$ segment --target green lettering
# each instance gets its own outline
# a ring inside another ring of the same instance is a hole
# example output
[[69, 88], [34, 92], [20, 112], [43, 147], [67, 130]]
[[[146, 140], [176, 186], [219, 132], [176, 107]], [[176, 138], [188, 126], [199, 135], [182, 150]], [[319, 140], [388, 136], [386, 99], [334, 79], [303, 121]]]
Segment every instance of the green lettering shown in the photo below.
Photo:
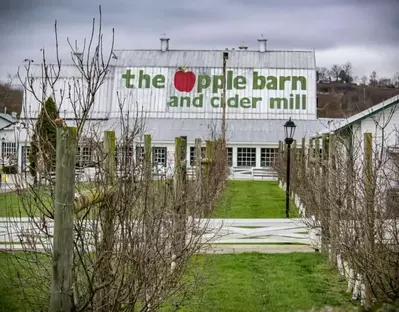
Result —
[[266, 80], [265, 82], [265, 77], [261, 75], [259, 77], [259, 73], [255, 71], [254, 70], [253, 77], [253, 88], [254, 90], [258, 90], [261, 89], [261, 90], [265, 88], [265, 86]]
[[285, 98], [270, 98], [270, 108], [273, 109], [275, 108], [275, 103], [277, 109], [281, 109], [281, 103], [283, 103], [283, 107], [286, 108], [288, 107], [288, 100]]
[[179, 100], [177, 96], [171, 96], [170, 99], [169, 103], [168, 101], [168, 106], [173, 107], [178, 107]]
[[302, 97], [302, 109], [305, 110], [306, 110], [307, 100], [307, 98], [305, 94], [303, 94]]
[[300, 96], [301, 95], [297, 94], [295, 96], [295, 109], [300, 109]]
[[220, 100], [219, 97], [212, 97], [210, 101], [211, 106], [215, 108], [219, 108], [219, 104], [217, 103], [215, 103], [215, 101], [219, 101]]
[[184, 97], [183, 95], [180, 99], [180, 107], [190, 107], [191, 98], [187, 96]]
[[236, 95], [233, 97], [228, 98], [227, 103], [228, 107], [234, 108], [238, 108], [239, 102], [238, 95]]
[[268, 76], [267, 79], [268, 82], [267, 83], [266, 88], [272, 90], [277, 90], [278, 83], [277, 82], [277, 77], [273, 76]]
[[294, 109], [294, 101], [293, 94], [290, 94], [289, 103], [289, 107], [290, 109]]
[[262, 100], [262, 98], [260, 97], [253, 97], [252, 100], [252, 108], [256, 108], [257, 102], [261, 102]]
[[230, 71], [227, 71], [226, 87], [227, 90], [232, 90], [233, 78], [233, 71], [229, 70]]
[[205, 95], [201, 94], [197, 97], [194, 97], [192, 103], [193, 106], [198, 108], [203, 107], [203, 96]]
[[219, 89], [223, 89], [223, 76], [221, 75], [217, 75], [213, 77], [213, 83], [212, 92], [216, 94]]
[[280, 76], [279, 79], [280, 77], [279, 86], [279, 90], [285, 90], [285, 83], [286, 81], [290, 81], [291, 77], [289, 76]]
[[243, 108], [250, 108], [251, 106], [251, 100], [249, 98], [245, 97], [241, 99], [240, 102], [240, 106]]
[[133, 88], [133, 84], [130, 83], [131, 79], [134, 79], [135, 77], [135, 75], [133, 74], [131, 74], [131, 70], [129, 68], [124, 75], [123, 73], [122, 75], [122, 79], [125, 79], [125, 87], [128, 88]]
[[205, 89], [209, 87], [211, 82], [211, 80], [210, 76], [206, 75], [198, 75], [197, 91], [198, 93], [202, 93], [203, 89]]
[[243, 76], [238, 76], [234, 78], [234, 88], [237, 89], [245, 89], [246, 87], [246, 78]]
[[154, 76], [152, 80], [152, 85], [156, 88], [164, 88], [165, 86], [165, 77], [163, 75], [157, 74], [159, 75]]
[[302, 83], [301, 84], [301, 86], [300, 90], [306, 90], [307, 86], [306, 79], [304, 76], [293, 76], [292, 79], [292, 90], [298, 90], [298, 82]]
[[148, 74], [144, 74], [144, 72], [145, 71], [141, 70], [139, 72], [139, 79], [138, 86], [139, 88], [143, 88], [143, 80], [145, 81], [145, 86], [144, 88], [150, 88], [150, 82], [151, 84], [150, 77]]

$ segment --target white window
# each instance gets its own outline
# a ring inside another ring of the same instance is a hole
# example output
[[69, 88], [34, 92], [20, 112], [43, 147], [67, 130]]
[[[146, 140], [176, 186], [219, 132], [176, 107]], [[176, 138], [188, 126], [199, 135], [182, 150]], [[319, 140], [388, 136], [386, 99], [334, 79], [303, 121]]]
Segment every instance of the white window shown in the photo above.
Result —
[[1, 153], [2, 163], [4, 164], [6, 163], [11, 164], [11, 163], [16, 161], [17, 153], [16, 147], [16, 143], [14, 142], [2, 142], [1, 147]]
[[[196, 160], [195, 153], [195, 147], [190, 147], [190, 166], [195, 166], [195, 158]], [[201, 157], [203, 160], [206, 156], [206, 147], [201, 147]]]
[[153, 147], [152, 151], [153, 157], [153, 164], [155, 165], [159, 165], [166, 166], [167, 161], [167, 148], [165, 147]]
[[26, 160], [28, 161], [26, 162], [29, 162], [29, 158], [31, 147], [29, 146], [25, 146], [25, 155], [24, 155]]
[[228, 157], [228, 166], [231, 167], [233, 166], [233, 149], [232, 147], [228, 147], [227, 149]]
[[137, 163], [141, 164], [144, 160], [144, 147], [137, 146], [136, 149], [136, 159]]
[[237, 148], [237, 166], [240, 167], [255, 167], [256, 165], [256, 148]]
[[[152, 150], [152, 161], [153, 165], [161, 165], [166, 166], [167, 160], [167, 148], [165, 147], [153, 147]], [[137, 148], [136, 146], [136, 161], [141, 164], [144, 160], [144, 147], [142, 147], [138, 146]]]
[[84, 146], [78, 146], [77, 155], [76, 159], [78, 164], [80, 165], [80, 164], [84, 167], [88, 166], [91, 164], [92, 160], [92, 148], [90, 145], [86, 145]]
[[31, 146], [24, 145], [20, 148], [22, 149], [21, 162], [21, 163], [23, 170], [26, 170], [29, 163], [30, 147]]
[[116, 149], [115, 153], [115, 157], [116, 165], [119, 166], [127, 165], [131, 163], [133, 156], [133, 146], [124, 144], [125, 145], [119, 145]]
[[262, 148], [261, 151], [261, 167], [270, 167], [274, 166], [275, 162], [277, 157], [278, 149], [272, 148]]

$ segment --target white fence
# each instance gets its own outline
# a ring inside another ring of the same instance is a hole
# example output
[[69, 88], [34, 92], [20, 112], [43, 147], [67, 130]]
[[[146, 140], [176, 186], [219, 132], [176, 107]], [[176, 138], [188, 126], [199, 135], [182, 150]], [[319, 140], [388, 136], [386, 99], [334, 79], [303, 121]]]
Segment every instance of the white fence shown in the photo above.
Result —
[[230, 171], [230, 174], [229, 179], [234, 180], [256, 180], [273, 181], [277, 181], [277, 175], [276, 171], [271, 168], [265, 167], [256, 168], [258, 167], [247, 168], [233, 167], [232, 167]]
[[[219, 244], [295, 244], [310, 245], [314, 247], [314, 241], [309, 233], [304, 220], [296, 218], [290, 219], [205, 219], [195, 220], [201, 233], [203, 228], [205, 234], [201, 237], [204, 243]], [[48, 251], [52, 249], [53, 220], [49, 219], [44, 220], [39, 218], [35, 219], [25, 217], [19, 218], [0, 218], [0, 249], [14, 249], [35, 248]], [[96, 228], [92, 220], [86, 220], [80, 226], [84, 225], [85, 239], [90, 245], [93, 240], [93, 236], [92, 229]], [[202, 225], [206, 225], [205, 229]]]

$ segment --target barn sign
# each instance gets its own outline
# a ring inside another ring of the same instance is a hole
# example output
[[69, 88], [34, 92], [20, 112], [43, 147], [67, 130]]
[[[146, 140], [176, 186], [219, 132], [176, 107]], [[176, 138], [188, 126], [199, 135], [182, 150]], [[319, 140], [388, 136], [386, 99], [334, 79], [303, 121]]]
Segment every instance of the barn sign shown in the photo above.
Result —
[[[306, 77], [302, 76], [265, 76], [256, 71], [253, 72], [251, 81], [244, 76], [240, 75], [234, 75], [233, 71], [229, 70], [226, 74], [226, 90], [283, 90], [289, 89], [292, 90], [288, 97], [270, 97], [265, 104], [265, 98], [259, 97], [241, 97], [237, 94], [229, 97], [226, 100], [227, 107], [234, 108], [256, 109], [258, 105], [267, 105], [272, 109], [291, 109], [306, 110], [306, 94], [297, 93], [294, 91], [306, 91], [307, 83]], [[188, 71], [184, 69], [179, 69], [174, 75], [172, 83], [173, 87], [176, 91], [177, 95], [171, 95], [167, 103], [169, 107], [188, 107], [201, 108], [205, 105], [209, 105], [214, 108], [221, 108], [221, 96], [223, 89], [223, 75], [213, 75], [201, 74], [197, 75], [192, 71]], [[124, 80], [126, 88], [132, 88], [147, 89], [151, 88], [164, 89], [167, 83], [167, 78], [161, 74], [151, 75], [140, 69], [138, 73], [134, 73], [129, 69], [121, 75]], [[214, 95], [204, 101], [204, 91], [208, 91]]]
[[[149, 115], [172, 117], [184, 115], [184, 117], [211, 117], [222, 113], [223, 89], [223, 77], [221, 68], [173, 68], [157, 67], [139, 68], [129, 67], [120, 69], [115, 75], [116, 90], [118, 94], [129, 98], [130, 102], [138, 103]], [[276, 69], [250, 69], [228, 68], [225, 75], [226, 97], [226, 114], [232, 118], [247, 118], [256, 119], [267, 118], [276, 119], [290, 117], [300, 119], [315, 119], [316, 113], [316, 83], [314, 70]]]

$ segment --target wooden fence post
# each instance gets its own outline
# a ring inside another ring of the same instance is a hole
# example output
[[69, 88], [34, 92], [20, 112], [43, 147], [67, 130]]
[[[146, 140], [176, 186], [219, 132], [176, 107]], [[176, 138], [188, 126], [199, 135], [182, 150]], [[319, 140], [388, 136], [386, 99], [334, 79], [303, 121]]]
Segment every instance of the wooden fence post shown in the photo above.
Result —
[[73, 229], [75, 172], [77, 129], [74, 127], [63, 127], [57, 129], [56, 160], [56, 171], [55, 194], [54, 206], [55, 210], [54, 215], [54, 227], [53, 250], [53, 268], [50, 305], [50, 311], [58, 312], [61, 311], [69, 312], [72, 308], [72, 282], [73, 278], [72, 274], [73, 258]]
[[175, 235], [176, 235], [174, 245], [175, 250], [174, 251], [175, 256], [179, 255], [183, 249], [185, 244], [186, 228], [185, 224], [186, 218], [187, 209], [186, 204], [186, 189], [185, 189], [187, 185], [186, 181], [187, 177], [186, 159], [187, 153], [187, 136], [175, 137], [175, 166], [174, 183], [175, 205], [176, 212]]
[[295, 194], [296, 196], [297, 186], [297, 142], [295, 139], [293, 142], [293, 146], [291, 150], [291, 163], [290, 167], [292, 180], [291, 195], [290, 193], [292, 199]]
[[[115, 157], [116, 139], [114, 131], [105, 131], [104, 134], [104, 144], [103, 142], [105, 156], [104, 159], [104, 174], [106, 186], [109, 190], [104, 195], [103, 201], [100, 206], [100, 212], [102, 216], [101, 220], [102, 238], [100, 249], [103, 256], [99, 269], [100, 274], [99, 275], [101, 284], [107, 284], [112, 278], [112, 252], [115, 240], [114, 223], [115, 213], [113, 210], [113, 189], [116, 179], [116, 164]], [[99, 298], [98, 303], [101, 311], [107, 308], [107, 299], [110, 287], [106, 286], [99, 291]]]
[[331, 247], [329, 255], [329, 259], [330, 265], [337, 266], [337, 250], [340, 233], [339, 218], [336, 201], [337, 184], [336, 169], [336, 138], [334, 134], [330, 134], [329, 139], [329, 175], [330, 183], [329, 192], [331, 196], [329, 200], [330, 212], [330, 241]]
[[214, 157], [214, 153], [215, 143], [214, 141], [206, 141], [206, 177], [208, 181], [210, 179], [211, 169]]
[[[320, 188], [321, 173], [320, 168], [321, 155], [320, 150], [320, 138], [316, 136], [314, 148], [315, 150], [315, 159], [314, 166], [315, 176], [314, 183]], [[320, 211], [320, 196], [319, 196], [316, 202], [316, 210], [315, 212], [317, 221], [320, 221], [321, 214]]]
[[201, 140], [202, 139], [198, 138], [196, 139], [195, 140], [195, 163], [196, 173], [195, 175], [197, 180], [199, 180], [201, 179], [202, 169], [201, 171], [202, 165], [202, 157], [201, 144]]
[[176, 200], [177, 201], [181, 201], [177, 199], [180, 195], [180, 193], [178, 190], [180, 189], [181, 177], [182, 155], [182, 138], [180, 137], [176, 137], [175, 140], [175, 145], [174, 166], [174, 192]]
[[[374, 187], [372, 155], [372, 133], [364, 133], [364, 183], [366, 206], [366, 221], [364, 226], [365, 230], [365, 246], [367, 254], [367, 257], [372, 257], [375, 252], [375, 247], [374, 249], [375, 241], [374, 233], [375, 223], [374, 200]], [[373, 294], [371, 282], [371, 278], [372, 274], [371, 269], [366, 267], [364, 283], [365, 283], [365, 307], [369, 309], [372, 305]], [[373, 260], [370, 258], [369, 262]]]
[[306, 154], [306, 138], [304, 137], [302, 138], [301, 151], [301, 158], [300, 164], [301, 170], [300, 179], [300, 183], [305, 183], [306, 177], [306, 170], [307, 166], [306, 165], [307, 163], [305, 158]]
[[[306, 159], [307, 163], [307, 168], [308, 172], [307, 179], [303, 182], [306, 183], [306, 189], [309, 189], [309, 183], [314, 183], [315, 176], [314, 167], [314, 149], [313, 147], [314, 139], [312, 138], [309, 139], [308, 147], [308, 151]], [[305, 216], [308, 217], [312, 215], [314, 211], [313, 205], [314, 205], [308, 194], [307, 193], [306, 200], [306, 204], [305, 202], [306, 207]]]
[[281, 177], [281, 161], [280, 156], [282, 147], [281, 145], [281, 141], [279, 141], [279, 145], [276, 158], [275, 168], [277, 172], [278, 185], [279, 184], [280, 186], [282, 182]]
[[203, 192], [202, 187], [202, 160], [201, 143], [201, 139], [196, 137], [195, 142], [195, 151], [194, 149], [195, 157], [195, 182], [197, 191], [196, 194], [196, 199], [198, 203], [201, 200]]
[[321, 163], [320, 184], [321, 188], [320, 205], [319, 209], [321, 218], [321, 237], [322, 241], [321, 248], [321, 252], [328, 252], [329, 241], [330, 237], [329, 232], [329, 221], [330, 215], [328, 202], [329, 196], [327, 187], [329, 179], [329, 173], [327, 169], [329, 153], [328, 148], [328, 136], [324, 134], [322, 137]]
[[145, 182], [148, 183], [152, 180], [152, 142], [151, 135], [149, 134], [145, 134], [144, 137], [144, 172]]
[[114, 183], [115, 183], [116, 175], [116, 163], [115, 159], [116, 147], [116, 139], [115, 132], [113, 131], [105, 131], [104, 134], [104, 150], [106, 154], [105, 157], [105, 161], [106, 177], [108, 185], [109, 186]]

